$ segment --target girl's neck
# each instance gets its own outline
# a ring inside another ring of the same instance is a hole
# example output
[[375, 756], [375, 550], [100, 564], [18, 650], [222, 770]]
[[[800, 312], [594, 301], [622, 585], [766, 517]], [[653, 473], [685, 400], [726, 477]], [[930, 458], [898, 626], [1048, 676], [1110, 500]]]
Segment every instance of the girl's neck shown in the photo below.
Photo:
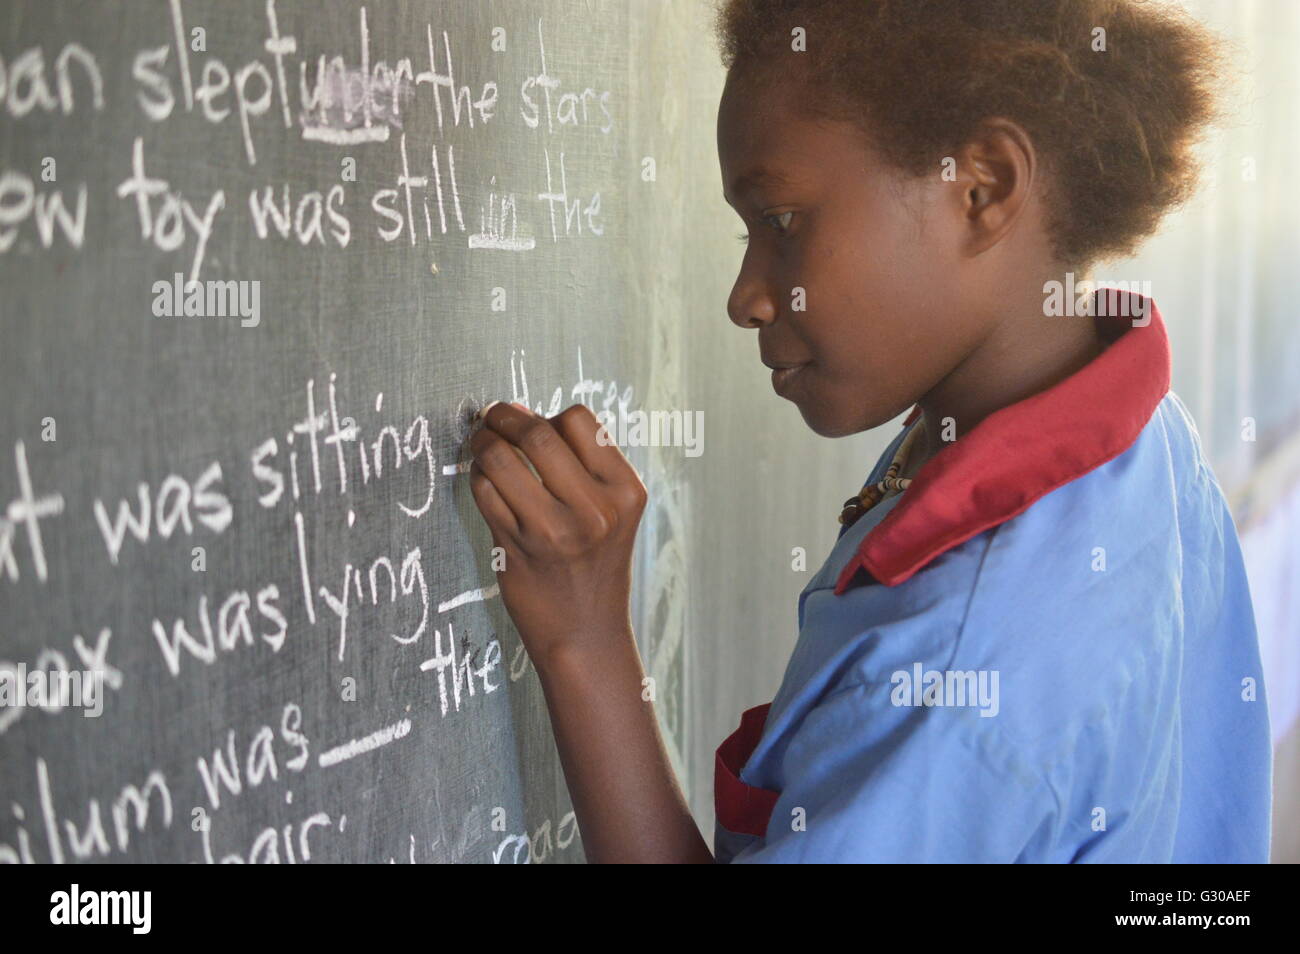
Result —
[[939, 384], [919, 401], [923, 414], [917, 425], [923, 427], [900, 476], [911, 477], [947, 444], [946, 435], [957, 441], [993, 412], [1042, 391], [1071, 376], [1101, 354], [1106, 345], [1091, 317], [1045, 317], [1040, 313], [1021, 319], [1009, 319], [999, 324], [992, 334]]

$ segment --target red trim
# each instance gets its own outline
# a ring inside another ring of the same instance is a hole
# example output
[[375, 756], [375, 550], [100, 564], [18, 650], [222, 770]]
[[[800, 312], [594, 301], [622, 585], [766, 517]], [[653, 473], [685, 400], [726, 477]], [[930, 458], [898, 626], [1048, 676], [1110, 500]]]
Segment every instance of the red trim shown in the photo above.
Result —
[[739, 779], [740, 772], [760, 739], [770, 704], [766, 703], [743, 712], [739, 727], [717, 748], [715, 759], [715, 813], [720, 824], [730, 832], [763, 836], [773, 807], [779, 796], [777, 792], [748, 785]]
[[[1140, 315], [1143, 304], [1149, 307], [1149, 323], [1135, 326], [1133, 317], [1119, 317], [1118, 290], [1102, 289], [1109, 293], [1102, 321], [1122, 321], [1128, 326], [1099, 356], [1077, 372], [1044, 391], [997, 410], [925, 463], [892, 511], [868, 533], [839, 576], [833, 593], [842, 594], [860, 567], [889, 587], [903, 582], [943, 552], [1023, 512], [1039, 498], [1120, 455], [1132, 445], [1171, 386], [1171, 358], [1167, 331], [1153, 299], [1129, 291], [1127, 316]], [[904, 422], [910, 424], [922, 413], [918, 404]]]

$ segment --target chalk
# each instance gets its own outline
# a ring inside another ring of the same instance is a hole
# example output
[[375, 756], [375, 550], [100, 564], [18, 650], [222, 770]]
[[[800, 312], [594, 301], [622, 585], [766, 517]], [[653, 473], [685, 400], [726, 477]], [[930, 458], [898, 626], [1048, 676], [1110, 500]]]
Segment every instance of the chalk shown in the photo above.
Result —
[[[471, 417], [471, 426], [465, 439], [467, 443], [473, 435], [486, 426], [485, 417], [488, 411], [494, 406], [503, 402], [494, 400], [483, 407]], [[515, 453], [528, 469], [535, 479], [544, 483], [540, 475], [532, 462], [520, 448], [511, 445]], [[540, 417], [537, 413], [521, 402], [513, 401], [509, 404], [532, 417]], [[456, 472], [467, 472], [472, 463], [468, 461], [456, 466]]]

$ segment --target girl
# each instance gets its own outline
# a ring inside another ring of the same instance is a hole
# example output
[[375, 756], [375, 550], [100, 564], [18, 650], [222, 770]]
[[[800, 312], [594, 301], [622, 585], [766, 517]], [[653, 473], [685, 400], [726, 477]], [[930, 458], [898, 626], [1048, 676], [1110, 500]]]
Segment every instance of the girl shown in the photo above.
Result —
[[733, 323], [754, 330], [774, 388], [823, 437], [857, 434], [910, 412], [858, 495], [840, 506], [840, 539], [799, 598], [800, 637], [774, 701], [747, 712], [716, 754], [714, 854], [693, 821], [661, 745], [629, 619], [630, 557], [647, 491], [583, 405], [546, 420], [517, 405], [491, 404], [471, 442], [473, 496], [506, 560], [499, 591], [539, 672], [589, 861], [1265, 862], [1269, 843], [1271, 750], [1253, 614], [1233, 521], [1184, 405], [1170, 389], [1171, 359], [1163, 319], [1150, 297], [1118, 292], [1060, 296], [1098, 260], [1130, 252], [1194, 186], [1193, 139], [1214, 116], [1219, 58], [1212, 37], [1172, 8], [1123, 0], [723, 0], [717, 18], [727, 75], [716, 127], [724, 196], [748, 226], [748, 248], [727, 306]]

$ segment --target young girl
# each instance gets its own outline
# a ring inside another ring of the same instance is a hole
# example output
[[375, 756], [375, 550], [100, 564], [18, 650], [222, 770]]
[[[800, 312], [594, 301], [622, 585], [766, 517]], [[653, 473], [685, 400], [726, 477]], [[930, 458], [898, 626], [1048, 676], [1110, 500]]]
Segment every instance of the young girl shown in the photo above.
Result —
[[1170, 389], [1171, 357], [1163, 318], [1149, 297], [1109, 291], [1060, 301], [1097, 260], [1130, 252], [1194, 186], [1193, 140], [1215, 114], [1217, 48], [1197, 24], [1164, 6], [1118, 0], [723, 0], [717, 17], [728, 74], [716, 128], [724, 196], [748, 226], [748, 248], [727, 306], [733, 323], [756, 331], [775, 389], [823, 437], [857, 434], [911, 411], [856, 498], [825, 503], [842, 523], [839, 540], [799, 598], [800, 637], [773, 702], [748, 711], [717, 753], [714, 853], [693, 821], [660, 742], [629, 619], [630, 557], [647, 490], [583, 405], [546, 420], [517, 405], [493, 403], [473, 440], [472, 493], [506, 559], [499, 591], [539, 673], [589, 861], [1266, 862], [1269, 851], [1271, 749], [1255, 625], [1234, 524], [1184, 405]]

